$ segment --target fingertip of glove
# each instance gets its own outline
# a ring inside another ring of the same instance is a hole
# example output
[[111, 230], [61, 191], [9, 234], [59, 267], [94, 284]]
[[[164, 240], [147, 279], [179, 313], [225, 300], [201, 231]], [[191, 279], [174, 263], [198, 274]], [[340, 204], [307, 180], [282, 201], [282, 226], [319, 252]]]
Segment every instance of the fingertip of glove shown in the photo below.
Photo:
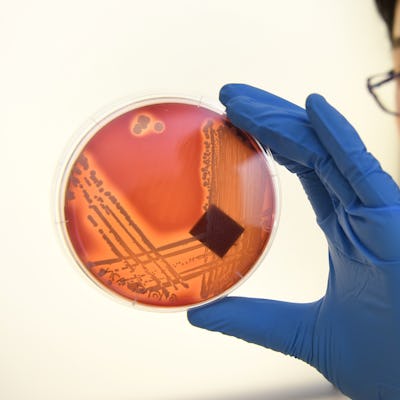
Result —
[[233, 97], [242, 96], [246, 96], [247, 89], [249, 88], [249, 85], [238, 83], [229, 83], [221, 87], [219, 94], [219, 100], [220, 100], [222, 104], [226, 105]]
[[220, 100], [222, 104], [226, 105], [228, 102], [232, 97], [234, 90], [234, 89], [237, 84], [233, 83], [228, 83], [230, 84], [226, 84], [220, 89], [219, 96], [219, 100]]
[[199, 313], [192, 309], [187, 311], [187, 318], [190, 323], [191, 324], [195, 326], [199, 326], [198, 319]]
[[315, 93], [313, 93], [309, 95], [306, 100], [306, 109], [308, 110], [312, 110], [319, 106], [317, 105], [325, 104], [327, 103], [325, 99], [322, 95]]
[[208, 304], [199, 306], [192, 308], [187, 311], [187, 318], [190, 323], [195, 326], [210, 329], [221, 320], [221, 317], [226, 314], [231, 304], [236, 302], [236, 297], [228, 297], [220, 299]]
[[207, 309], [207, 305], [202, 307], [198, 307], [187, 311], [187, 318], [191, 325], [202, 328], [210, 328], [210, 325], [212, 325], [211, 320], [209, 313]]

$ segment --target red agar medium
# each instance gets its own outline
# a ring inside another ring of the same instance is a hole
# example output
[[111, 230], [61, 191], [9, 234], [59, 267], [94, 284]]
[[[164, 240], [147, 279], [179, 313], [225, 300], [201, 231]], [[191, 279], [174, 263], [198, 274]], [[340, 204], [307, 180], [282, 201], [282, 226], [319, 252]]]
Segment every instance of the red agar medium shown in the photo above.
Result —
[[137, 105], [94, 129], [85, 145], [75, 152], [69, 166], [64, 174], [63, 201], [66, 240], [79, 266], [100, 286], [125, 299], [140, 305], [161, 308], [186, 308], [209, 301], [229, 292], [251, 271], [266, 249], [274, 227], [277, 204], [276, 190], [266, 153], [249, 135], [232, 126], [224, 116], [207, 107], [180, 101], [159, 101], [155, 98], [153, 104]]

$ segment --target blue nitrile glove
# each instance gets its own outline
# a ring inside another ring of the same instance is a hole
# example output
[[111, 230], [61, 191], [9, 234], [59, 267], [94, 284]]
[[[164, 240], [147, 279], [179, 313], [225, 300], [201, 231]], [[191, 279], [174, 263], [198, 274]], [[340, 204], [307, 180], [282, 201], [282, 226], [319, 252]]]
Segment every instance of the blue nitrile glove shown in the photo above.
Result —
[[233, 84], [221, 89], [220, 97], [233, 124], [255, 136], [263, 145], [270, 148], [276, 160], [298, 175], [317, 216], [317, 222], [325, 234], [329, 245], [329, 280], [325, 297], [313, 303], [299, 304], [260, 299], [231, 297], [189, 311], [188, 318], [192, 324], [214, 331], [219, 331], [288, 354], [305, 361], [316, 368], [345, 394], [355, 400], [400, 399], [400, 190], [388, 174], [383, 171], [375, 158], [369, 154], [352, 126], [319, 95], [310, 95], [306, 103], [306, 110], [273, 95], [249, 86]]

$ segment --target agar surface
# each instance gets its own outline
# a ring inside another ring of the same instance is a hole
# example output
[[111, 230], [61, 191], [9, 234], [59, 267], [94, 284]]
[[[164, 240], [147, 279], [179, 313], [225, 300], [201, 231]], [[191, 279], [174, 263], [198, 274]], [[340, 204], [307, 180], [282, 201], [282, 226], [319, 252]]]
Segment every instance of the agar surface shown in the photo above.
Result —
[[79, 155], [71, 169], [65, 193], [65, 209], [66, 227], [71, 244], [82, 267], [95, 279], [110, 290], [130, 300], [145, 304], [164, 307], [193, 305], [224, 293], [250, 271], [268, 243], [273, 224], [275, 206], [272, 180], [263, 153], [247, 135], [233, 127], [221, 116], [207, 109], [185, 104], [172, 103], [146, 106], [119, 116], [97, 132]]

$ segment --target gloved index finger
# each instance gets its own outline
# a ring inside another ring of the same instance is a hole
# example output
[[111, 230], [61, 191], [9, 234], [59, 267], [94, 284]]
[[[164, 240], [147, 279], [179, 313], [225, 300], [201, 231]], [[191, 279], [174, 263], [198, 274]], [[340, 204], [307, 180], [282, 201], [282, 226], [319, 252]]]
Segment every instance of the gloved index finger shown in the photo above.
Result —
[[237, 84], [228, 84], [222, 87], [220, 91], [219, 97], [221, 102], [226, 106], [229, 100], [237, 96], [245, 96], [253, 99], [254, 100], [268, 104], [273, 104], [278, 107], [283, 107], [288, 110], [304, 112], [304, 109], [282, 98], [277, 96], [258, 88], [248, 85], [235, 83]]
[[315, 171], [320, 178], [321, 182], [329, 192], [333, 195], [345, 206], [354, 202], [356, 197], [354, 191], [335, 165], [316, 135], [309, 121], [305, 110], [268, 93], [265, 97], [256, 92], [256, 98], [247, 96], [236, 86], [236, 92], [228, 93], [224, 99], [226, 106], [227, 116], [234, 125], [250, 133], [263, 145], [269, 147], [272, 151], [287, 160], [291, 164], [296, 162], [298, 169], [302, 166]]
[[337, 167], [350, 184], [360, 200], [366, 207], [377, 207], [394, 204], [400, 202], [400, 192], [398, 186], [393, 180], [381, 167], [379, 163], [366, 149], [364, 144], [351, 124], [320, 95], [312, 95], [308, 97], [306, 104], [306, 110], [310, 121], [320, 141], [328, 153], [334, 161]]

